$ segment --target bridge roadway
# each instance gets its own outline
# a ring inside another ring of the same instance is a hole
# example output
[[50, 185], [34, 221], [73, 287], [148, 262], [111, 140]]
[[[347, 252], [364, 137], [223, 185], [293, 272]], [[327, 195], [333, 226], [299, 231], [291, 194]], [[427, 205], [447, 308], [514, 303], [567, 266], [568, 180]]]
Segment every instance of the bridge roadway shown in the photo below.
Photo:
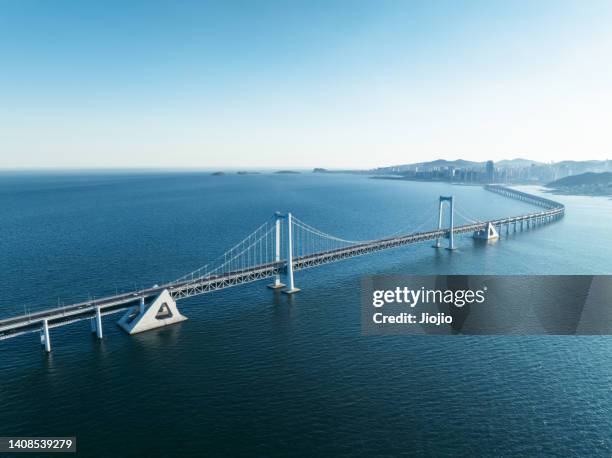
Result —
[[[273, 277], [284, 272], [286, 268], [286, 260], [281, 260], [223, 274], [169, 283], [149, 288], [82, 302], [0, 320], [0, 340], [6, 339], [27, 333], [40, 331], [43, 320], [47, 320], [49, 329], [82, 320], [94, 318], [98, 307], [102, 316], [108, 315], [123, 311], [139, 303], [141, 299], [150, 300], [167, 288], [172, 296], [176, 300]], [[450, 229], [440, 229], [359, 243], [346, 247], [294, 258], [293, 262], [294, 270], [301, 270], [379, 251], [416, 243], [449, 237]], [[541, 211], [515, 216], [457, 226], [453, 228], [453, 234], [463, 234], [485, 229], [489, 223], [499, 228], [523, 223], [538, 224], [552, 222], [564, 215], [564, 206], [557, 202], [501, 186], [484, 186], [487, 190], [543, 207]]]

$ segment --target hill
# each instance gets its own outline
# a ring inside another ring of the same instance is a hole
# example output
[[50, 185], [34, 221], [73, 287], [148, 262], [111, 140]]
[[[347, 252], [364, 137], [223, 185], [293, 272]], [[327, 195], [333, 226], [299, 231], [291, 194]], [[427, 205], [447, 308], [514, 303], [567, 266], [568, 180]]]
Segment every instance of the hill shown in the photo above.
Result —
[[570, 176], [559, 179], [547, 184], [546, 187], [553, 188], [559, 188], [590, 185], [612, 185], [612, 172], [606, 172], [598, 173], [589, 172]]
[[552, 192], [560, 194], [577, 195], [604, 196], [608, 196], [612, 195], [612, 172], [606, 172], [598, 173], [589, 172], [562, 178], [554, 181], [546, 185]]

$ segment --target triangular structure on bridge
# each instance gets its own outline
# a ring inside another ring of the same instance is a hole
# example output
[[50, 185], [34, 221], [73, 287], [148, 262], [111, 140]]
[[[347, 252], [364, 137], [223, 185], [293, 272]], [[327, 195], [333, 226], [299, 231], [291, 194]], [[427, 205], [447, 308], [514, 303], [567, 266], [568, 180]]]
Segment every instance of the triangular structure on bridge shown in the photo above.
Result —
[[187, 318], [180, 313], [177, 308], [176, 303], [166, 288], [156, 297], [152, 304], [147, 307], [135, 306], [131, 307], [119, 321], [118, 324], [123, 330], [129, 334], [133, 334], [157, 328], [187, 320]]
[[476, 239], [491, 240], [499, 238], [499, 234], [494, 225], [489, 222], [485, 229], [479, 231], [475, 231], [473, 237]]

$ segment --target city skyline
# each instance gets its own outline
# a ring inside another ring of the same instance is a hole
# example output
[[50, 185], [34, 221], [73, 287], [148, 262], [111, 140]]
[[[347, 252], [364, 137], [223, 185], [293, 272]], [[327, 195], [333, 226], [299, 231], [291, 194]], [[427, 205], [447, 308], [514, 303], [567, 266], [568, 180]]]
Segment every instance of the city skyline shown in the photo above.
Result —
[[65, 168], [371, 168], [439, 159], [498, 160], [520, 157], [542, 162], [585, 159], [605, 160], [612, 156], [612, 138], [606, 121], [612, 117], [612, 63], [605, 57], [612, 53], [612, 4], [604, 1], [512, 2], [507, 4], [482, 2], [310, 2], [306, 3], [146, 2], [92, 4], [63, 2], [49, 3], [31, 1], [5, 5], [0, 22], [0, 57], [3, 61], [0, 89], [4, 110], [0, 110], [0, 169]]

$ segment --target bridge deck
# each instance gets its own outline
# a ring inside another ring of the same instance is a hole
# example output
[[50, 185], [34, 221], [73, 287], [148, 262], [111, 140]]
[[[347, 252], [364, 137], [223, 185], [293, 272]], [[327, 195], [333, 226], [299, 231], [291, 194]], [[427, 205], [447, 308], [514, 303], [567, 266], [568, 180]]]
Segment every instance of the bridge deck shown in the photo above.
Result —
[[[167, 288], [175, 300], [185, 298], [260, 280], [272, 277], [285, 271], [287, 261], [282, 261], [258, 265], [245, 269], [214, 276], [191, 279], [140, 290], [50, 309], [0, 320], [0, 340], [31, 332], [39, 332], [43, 320], [47, 320], [50, 329], [78, 321], [93, 318], [96, 314], [96, 310], [99, 306], [101, 315], [108, 315], [122, 311], [138, 304], [142, 297], [149, 301]], [[293, 265], [295, 270], [305, 269], [353, 257], [402, 246], [442, 238], [449, 238], [450, 229], [443, 229], [416, 233], [366, 242], [347, 247], [294, 258]], [[564, 206], [554, 201], [500, 186], [485, 186], [487, 190], [543, 207], [543, 210], [527, 214], [474, 223], [455, 227], [452, 233], [461, 234], [484, 230], [489, 223], [500, 226], [534, 220], [552, 221], [564, 215]]]

